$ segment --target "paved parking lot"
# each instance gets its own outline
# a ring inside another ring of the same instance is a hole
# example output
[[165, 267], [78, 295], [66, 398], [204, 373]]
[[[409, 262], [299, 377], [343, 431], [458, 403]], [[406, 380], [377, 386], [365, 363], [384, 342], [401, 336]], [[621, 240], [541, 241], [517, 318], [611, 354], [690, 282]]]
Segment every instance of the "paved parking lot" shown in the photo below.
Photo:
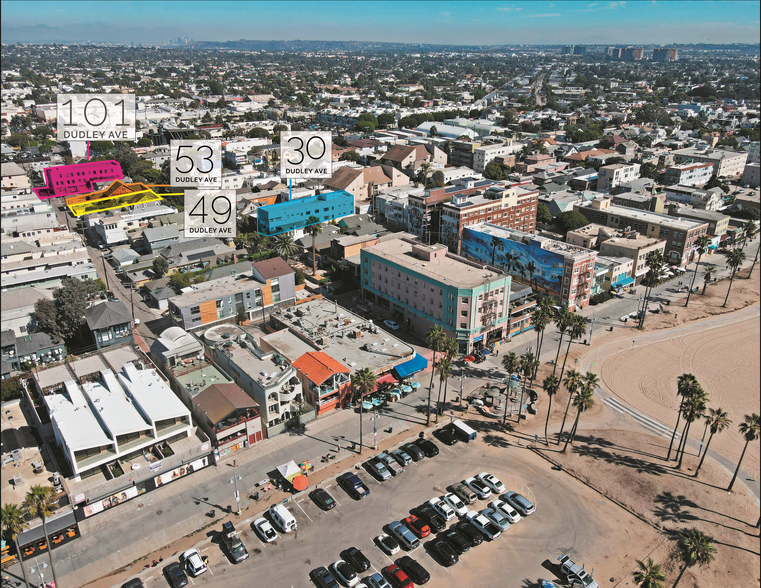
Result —
[[[370, 496], [359, 502], [353, 500], [332, 481], [323, 485], [339, 503], [332, 511], [322, 512], [307, 495], [289, 503], [288, 508], [298, 521], [298, 532], [280, 536], [276, 542], [265, 546], [249, 528], [238, 527], [251, 556], [241, 564], [233, 565], [219, 545], [215, 529], [211, 530], [214, 541], [202, 549], [202, 554], [210, 556], [210, 571], [191, 581], [191, 585], [250, 586], [255, 573], [257, 585], [314, 588], [308, 573], [319, 566], [327, 566], [340, 558], [340, 552], [352, 546], [358, 547], [373, 564], [363, 577], [393, 563], [372, 541], [390, 522], [409, 516], [410, 510], [431, 498], [445, 494], [448, 485], [483, 471], [489, 471], [501, 479], [508, 489], [521, 492], [536, 504], [536, 513], [514, 525], [493, 542], [486, 542], [461, 556], [460, 562], [450, 568], [441, 567], [426, 551], [425, 545], [433, 536], [423, 539], [421, 547], [407, 554], [403, 550], [392, 559], [410, 554], [430, 572], [432, 585], [456, 586], [476, 583], [484, 587], [534, 587], [543, 579], [555, 579], [551, 563], [563, 552], [571, 554], [588, 569], [595, 568], [595, 578], [606, 586], [610, 577], [622, 578], [622, 566], [618, 556], [624, 546], [630, 546], [631, 558], [644, 556], [644, 550], [656, 536], [651, 529], [566, 474], [552, 470], [547, 462], [521, 447], [504, 447], [488, 435], [470, 444], [459, 443], [451, 447], [438, 443], [440, 456], [411, 464], [397, 477], [381, 483], [363, 469], [358, 472], [370, 489]], [[150, 588], [167, 584], [158, 573], [145, 583]], [[471, 506], [482, 510], [490, 499]]]

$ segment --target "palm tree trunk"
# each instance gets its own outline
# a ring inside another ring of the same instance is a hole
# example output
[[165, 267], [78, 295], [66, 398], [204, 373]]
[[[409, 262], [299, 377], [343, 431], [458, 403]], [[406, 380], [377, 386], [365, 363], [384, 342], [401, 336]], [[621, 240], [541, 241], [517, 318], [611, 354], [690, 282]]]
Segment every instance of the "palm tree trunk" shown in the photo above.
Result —
[[559, 445], [562, 435], [564, 428], [564, 424], [566, 420], [567, 414], [569, 410], [573, 396], [573, 395], [574, 394], [569, 391], [569, 399], [567, 405], [561, 425], [561, 428], [558, 436], [558, 440], [557, 444]]
[[645, 320], [647, 313], [647, 306], [649, 302], [650, 295], [652, 288], [646, 288], [645, 297], [643, 301], [643, 305], [642, 314], [640, 318], [640, 322], [637, 328], [643, 328]]
[[54, 582], [56, 587], [60, 586], [57, 580], [55, 569], [54, 561], [52, 555], [52, 547], [50, 543], [46, 525], [46, 518], [41, 516], [43, 525], [43, 530], [46, 542], [48, 549], [51, 570], [53, 577]]
[[438, 423], [440, 410], [441, 398], [442, 388], [443, 384], [443, 380], [444, 379], [440, 378], [440, 383], [439, 383], [437, 399], [435, 411], [435, 422]]
[[566, 364], [570, 349], [570, 346], [573, 340], [573, 339], [572, 335], [569, 339], [566, 353], [565, 355], [563, 364], [559, 378], [560, 381], [562, 381]]
[[677, 421], [672, 436], [667, 455], [667, 461], [671, 460], [670, 459], [670, 454], [678, 427], [680, 420], [682, 407], [684, 401], [684, 397], [682, 397], [679, 408]]
[[687, 420], [684, 436], [682, 448], [680, 455], [679, 461], [677, 465], [677, 469], [681, 469], [685, 452], [686, 450], [686, 445], [691, 424], [691, 422]]
[[739, 472], [744, 455], [749, 442], [746, 438], [746, 442], [743, 451], [739, 460], [735, 471], [733, 477], [727, 490], [727, 492], [731, 492], [736, 479]]
[[685, 442], [686, 442], [685, 433], [686, 430], [689, 423], [686, 420], [682, 433], [677, 449], [677, 451], [675, 455], [675, 460], [678, 460], [680, 453], [681, 452]]
[[687, 565], [684, 565], [680, 571], [679, 575], [676, 580], [672, 588], [676, 588], [682, 577], [687, 568]]
[[312, 235], [313, 244], [312, 248], [313, 258], [313, 276], [316, 276], [316, 235]]
[[434, 350], [432, 361], [432, 371], [431, 378], [428, 390], [428, 398], [427, 415], [426, 426], [430, 425], [431, 401], [431, 393], [435, 372], [435, 363], [436, 351]]
[[560, 332], [560, 338], [555, 360], [553, 368], [553, 375], [555, 375], [556, 368], [558, 363], [559, 355], [561, 349], [564, 332]]
[[712, 431], [709, 437], [708, 441], [706, 445], [705, 450], [701, 457], [699, 464], [696, 469], [695, 476], [696, 477], [698, 477], [701, 468], [705, 459], [707, 453], [710, 446], [711, 441], [714, 435], [714, 432]]
[[359, 430], [360, 428], [360, 448], [359, 453], [361, 456], [363, 449], [363, 421], [362, 414], [363, 408], [362, 406], [363, 398], [359, 398], [359, 407], [360, 425]]
[[702, 254], [700, 254], [697, 262], [696, 265], [693, 276], [690, 286], [688, 290], [688, 295], [686, 300], [685, 307], [687, 307], [689, 302], [694, 284], [696, 280], [699, 264], [702, 257]]
[[[507, 397], [509, 392], [510, 384], [508, 383], [505, 392], [506, 397], [505, 402], [505, 407], [503, 417], [503, 425], [507, 424], [506, 423], [507, 413]], [[508, 373], [508, 382], [510, 382], [510, 378], [512, 374]]]
[[552, 404], [552, 396], [550, 396], [549, 401], [548, 409], [546, 418], [545, 427], [545, 442], [547, 446], [549, 446], [548, 437], [548, 423], [551, 412]]
[[526, 378], [524, 375], [523, 380], [523, 382], [520, 400], [519, 403], [519, 410], [518, 423], [520, 423], [522, 417], [522, 413], [523, 401], [525, 392], [526, 384]]
[[26, 569], [21, 558], [21, 551], [18, 542], [18, 537], [15, 535], [14, 540], [15, 548], [19, 563], [22, 573], [26, 587], [30, 588], [29, 580], [28, 578]]
[[728, 299], [729, 294], [731, 290], [731, 288], [735, 273], [735, 271], [733, 271], [730, 277], [730, 281], [725, 300], [722, 306], [722, 307], [726, 307]]
[[757, 261], [759, 253], [759, 250], [761, 250], [761, 245], [760, 243], [757, 249], [756, 255], [754, 256], [754, 260], [750, 269], [748, 275], [746, 279], [750, 279], [752, 275], [753, 270]]
[[[575, 430], [576, 427], [578, 423], [580, 416], [581, 410], [577, 410], [577, 413], [572, 431]], [[570, 434], [566, 439], [566, 441], [563, 449], [563, 453], [565, 453], [571, 438]]]
[[447, 377], [444, 382], [444, 391], [443, 400], [441, 408], [442, 415], [445, 410], [447, 398], [448, 381]]

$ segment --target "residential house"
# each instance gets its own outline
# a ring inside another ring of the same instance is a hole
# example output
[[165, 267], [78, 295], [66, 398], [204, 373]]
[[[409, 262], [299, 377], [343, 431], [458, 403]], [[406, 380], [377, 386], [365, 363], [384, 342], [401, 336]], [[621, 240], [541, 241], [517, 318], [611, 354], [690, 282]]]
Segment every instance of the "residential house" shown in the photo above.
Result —
[[0, 306], [1, 310], [0, 317], [2, 330], [11, 329], [16, 336], [22, 336], [36, 331], [35, 304], [41, 300], [53, 301], [53, 291], [48, 289], [40, 289], [32, 287], [25, 287], [4, 292], [0, 299]]
[[127, 342], [133, 342], [132, 325], [132, 317], [127, 307], [120, 301], [104, 301], [93, 305], [85, 310], [85, 318], [89, 329], [92, 334], [98, 349]]

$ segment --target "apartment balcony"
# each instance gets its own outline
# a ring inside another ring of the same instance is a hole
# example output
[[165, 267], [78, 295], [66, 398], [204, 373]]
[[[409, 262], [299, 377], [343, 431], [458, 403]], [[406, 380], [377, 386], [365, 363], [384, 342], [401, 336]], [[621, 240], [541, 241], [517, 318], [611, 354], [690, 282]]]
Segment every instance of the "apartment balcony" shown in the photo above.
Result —
[[279, 397], [280, 402], [289, 402], [293, 401], [301, 395], [302, 391], [300, 386], [294, 386], [290, 388], [285, 388], [280, 392]]

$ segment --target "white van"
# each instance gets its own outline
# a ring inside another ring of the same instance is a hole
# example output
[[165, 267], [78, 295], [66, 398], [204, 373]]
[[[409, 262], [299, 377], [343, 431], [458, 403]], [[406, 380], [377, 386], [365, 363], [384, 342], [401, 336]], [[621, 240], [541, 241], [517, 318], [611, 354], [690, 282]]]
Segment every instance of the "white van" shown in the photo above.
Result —
[[454, 432], [459, 439], [464, 442], [468, 442], [472, 441], [476, 439], [477, 435], [476, 431], [462, 421], [460, 420], [454, 420], [452, 424]]
[[272, 519], [281, 529], [283, 532], [288, 533], [297, 530], [297, 522], [293, 515], [281, 504], [278, 504], [271, 507], [269, 512]]

